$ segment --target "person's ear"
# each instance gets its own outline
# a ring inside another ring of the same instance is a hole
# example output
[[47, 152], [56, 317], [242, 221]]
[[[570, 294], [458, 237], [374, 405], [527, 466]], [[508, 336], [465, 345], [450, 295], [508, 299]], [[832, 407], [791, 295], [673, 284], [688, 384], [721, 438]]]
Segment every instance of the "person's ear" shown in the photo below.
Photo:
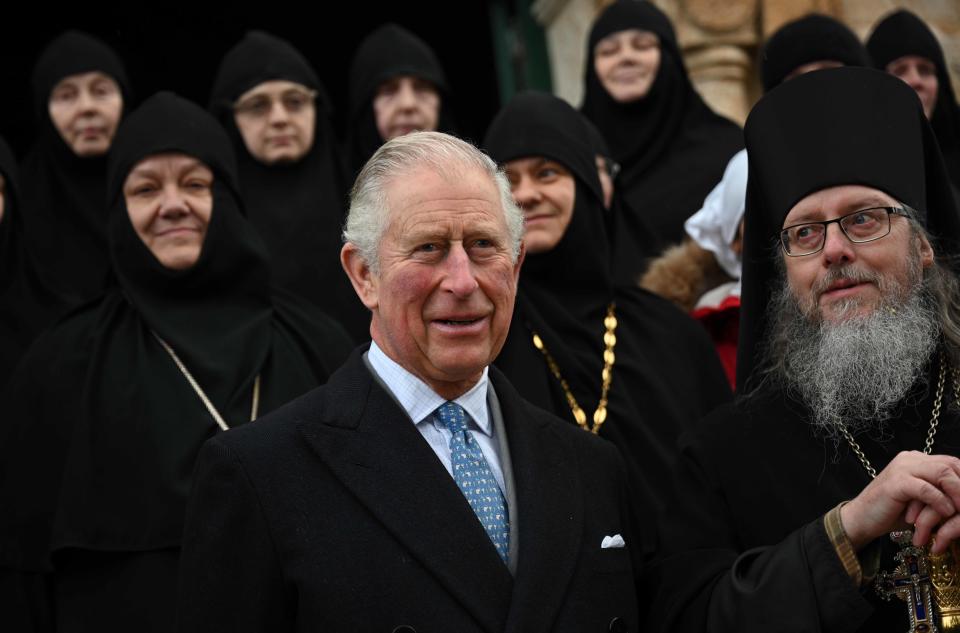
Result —
[[378, 307], [379, 301], [378, 277], [375, 275], [359, 250], [354, 244], [347, 242], [341, 250], [341, 263], [357, 294], [363, 304], [370, 310], [374, 310]]
[[922, 234], [917, 236], [920, 242], [919, 249], [921, 264], [923, 269], [929, 268], [934, 262], [934, 255], [932, 247], [927, 238]]

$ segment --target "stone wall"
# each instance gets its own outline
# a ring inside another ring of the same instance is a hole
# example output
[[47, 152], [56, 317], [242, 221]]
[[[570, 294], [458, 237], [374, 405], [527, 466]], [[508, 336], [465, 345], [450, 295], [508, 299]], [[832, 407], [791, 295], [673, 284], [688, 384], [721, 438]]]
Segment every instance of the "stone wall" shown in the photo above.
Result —
[[[654, 0], [673, 20], [692, 80], [710, 105], [719, 112], [741, 123], [760, 93], [756, 61], [760, 45], [769, 35], [786, 22], [811, 12], [819, 12], [834, 16], [847, 24], [863, 39], [882, 16], [899, 7], [908, 8], [926, 20], [940, 40], [951, 68], [954, 88], [960, 93], [960, 0], [913, 0], [908, 2], [889, 0]], [[532, 12], [546, 30], [555, 93], [576, 105], [581, 102], [586, 40], [593, 17], [611, 0], [536, 0]]]

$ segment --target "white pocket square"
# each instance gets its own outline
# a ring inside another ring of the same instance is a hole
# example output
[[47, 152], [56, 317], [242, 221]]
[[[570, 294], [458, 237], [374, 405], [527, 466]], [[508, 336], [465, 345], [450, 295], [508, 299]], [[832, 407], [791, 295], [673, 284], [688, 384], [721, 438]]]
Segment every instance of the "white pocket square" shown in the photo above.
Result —
[[623, 538], [620, 534], [616, 534], [612, 536], [605, 536], [602, 541], [601, 545], [601, 549], [620, 548], [625, 548], [625, 542]]

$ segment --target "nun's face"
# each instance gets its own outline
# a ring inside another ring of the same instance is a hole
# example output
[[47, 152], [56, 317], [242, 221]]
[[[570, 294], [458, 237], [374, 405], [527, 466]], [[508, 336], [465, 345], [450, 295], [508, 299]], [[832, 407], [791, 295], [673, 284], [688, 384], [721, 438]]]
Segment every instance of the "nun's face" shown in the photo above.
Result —
[[[923, 237], [914, 233], [906, 217], [890, 214], [890, 234], [871, 242], [853, 243], [842, 232], [838, 223], [828, 224], [823, 250], [809, 255], [794, 257], [783, 255], [789, 285], [803, 311], [812, 319], [836, 322], [852, 317], [868, 315], [882, 303], [896, 305], [902, 302], [922, 279], [922, 270], [933, 264], [933, 254], [929, 242]], [[821, 190], [806, 196], [793, 207], [785, 218], [783, 228], [806, 222], [828, 221], [866, 208], [900, 206], [895, 199], [878, 189], [857, 185], [842, 185]]]
[[621, 103], [632, 102], [643, 98], [648, 94], [655, 79], [660, 65], [661, 51], [658, 36], [651, 32], [638, 29], [631, 29], [614, 33], [598, 41], [594, 48], [594, 70], [602, 85], [614, 100]]
[[235, 122], [249, 153], [263, 164], [287, 163], [298, 161], [309, 151], [314, 142], [316, 113], [314, 104], [316, 92], [301, 84], [283, 80], [274, 80], [259, 84], [239, 97], [234, 106]]
[[384, 142], [415, 131], [436, 131], [439, 117], [440, 97], [432, 83], [417, 77], [404, 75], [389, 79], [378, 87], [373, 99], [373, 108], [377, 130]]
[[165, 153], [150, 156], [142, 160], [132, 168], [123, 186], [127, 210], [135, 232], [162, 265], [173, 270], [187, 269], [194, 265], [200, 256], [213, 206], [212, 187], [214, 179], [212, 171], [196, 158], [181, 153]]
[[886, 71], [904, 81], [916, 91], [921, 101], [926, 117], [930, 120], [936, 106], [938, 91], [938, 81], [936, 67], [933, 62], [926, 58], [915, 55], [907, 55], [890, 62], [886, 67]]
[[106, 74], [95, 71], [68, 76], [60, 80], [49, 94], [48, 110], [52, 123], [64, 141], [76, 155], [83, 157], [104, 155], [109, 149], [121, 116], [123, 105], [122, 93], [117, 83]]
[[576, 190], [575, 181], [569, 170], [559, 163], [542, 157], [532, 157], [509, 161], [504, 166], [514, 199], [523, 212], [525, 221], [524, 244], [527, 252], [533, 254], [547, 252], [556, 247], [565, 233], [572, 219]]

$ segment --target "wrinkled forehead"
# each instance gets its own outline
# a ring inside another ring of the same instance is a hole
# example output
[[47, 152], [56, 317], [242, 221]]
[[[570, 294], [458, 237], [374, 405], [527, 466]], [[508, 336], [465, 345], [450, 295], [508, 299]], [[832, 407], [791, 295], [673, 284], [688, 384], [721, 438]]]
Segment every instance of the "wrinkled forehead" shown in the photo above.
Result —
[[862, 209], [877, 207], [896, 206], [900, 203], [892, 196], [880, 189], [868, 186], [852, 184], [846, 184], [823, 188], [806, 195], [789, 210], [783, 222], [783, 228], [799, 223], [829, 220]]
[[412, 165], [398, 168], [386, 181], [383, 188], [385, 203], [391, 222], [402, 218], [423, 207], [435, 208], [449, 206], [451, 214], [455, 214], [469, 201], [479, 201], [499, 203], [499, 189], [493, 178], [479, 168], [451, 161], [442, 165]]
[[610, 33], [599, 40], [597, 46], [625, 40], [631, 41], [635, 40], [648, 45], [659, 45], [659, 36], [654, 32], [640, 28], [629, 28]]
[[178, 174], [193, 171], [204, 171], [212, 174], [212, 170], [203, 161], [198, 158], [182, 152], [163, 152], [146, 156], [134, 164], [128, 173], [127, 180], [139, 177], [145, 177], [159, 178], [167, 174]]
[[93, 71], [85, 72], [67, 75], [61, 78], [56, 82], [51, 90], [52, 93], [65, 87], [75, 87], [79, 88], [101, 83], [107, 83], [119, 90], [119, 84], [109, 75], [101, 71]]
[[292, 92], [313, 93], [312, 89], [302, 84], [293, 81], [277, 79], [278, 80], [270, 80], [259, 83], [243, 93], [237, 99], [238, 102], [257, 97], [264, 96], [280, 96]]

